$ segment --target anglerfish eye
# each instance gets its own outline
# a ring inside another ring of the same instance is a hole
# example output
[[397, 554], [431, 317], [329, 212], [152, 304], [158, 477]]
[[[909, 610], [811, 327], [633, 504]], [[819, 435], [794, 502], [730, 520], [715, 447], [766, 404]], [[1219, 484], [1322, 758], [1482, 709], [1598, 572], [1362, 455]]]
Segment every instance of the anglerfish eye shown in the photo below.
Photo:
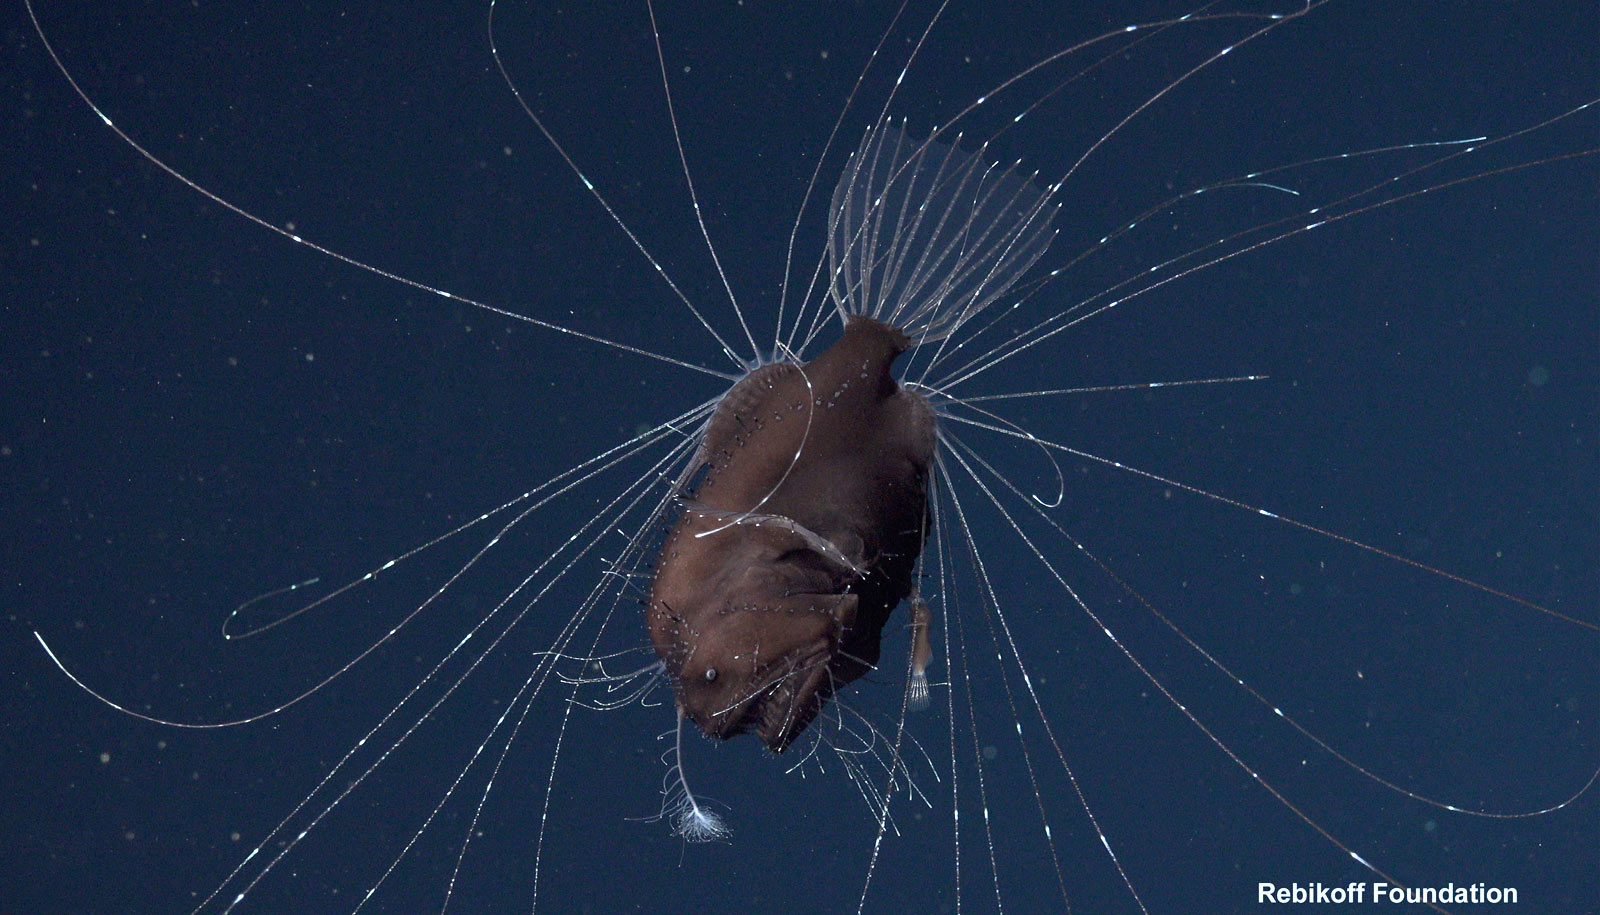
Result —
[[708, 683], [715, 681], [717, 677], [717, 672], [715, 668], [709, 668], [705, 671], [704, 678]]

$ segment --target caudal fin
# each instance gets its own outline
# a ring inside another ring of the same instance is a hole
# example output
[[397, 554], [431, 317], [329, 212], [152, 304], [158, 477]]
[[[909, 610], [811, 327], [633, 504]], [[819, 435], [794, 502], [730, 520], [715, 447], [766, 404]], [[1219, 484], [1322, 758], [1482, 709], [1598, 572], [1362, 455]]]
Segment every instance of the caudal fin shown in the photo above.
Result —
[[917, 140], [908, 135], [902, 123], [883, 121], [869, 130], [847, 164], [833, 194], [829, 219], [830, 296], [843, 316], [864, 315], [899, 328], [916, 344], [940, 339], [1004, 295], [1043, 254], [1054, 237], [1050, 224], [1060, 204], [1052, 201], [1054, 188], [1041, 190], [1030, 177], [986, 159], [986, 146], [971, 154], [937, 139]]

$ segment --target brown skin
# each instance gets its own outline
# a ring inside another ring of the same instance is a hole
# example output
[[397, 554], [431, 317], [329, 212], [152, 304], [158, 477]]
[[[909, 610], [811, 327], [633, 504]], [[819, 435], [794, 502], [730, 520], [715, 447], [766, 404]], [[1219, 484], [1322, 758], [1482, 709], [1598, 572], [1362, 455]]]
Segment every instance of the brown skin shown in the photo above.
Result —
[[[651, 638], [672, 679], [679, 706], [707, 735], [727, 739], [752, 728], [773, 751], [784, 751], [839, 688], [867, 673], [878, 660], [881, 631], [895, 605], [910, 594], [925, 530], [926, 480], [935, 450], [935, 418], [925, 399], [897, 385], [890, 367], [909, 342], [898, 330], [868, 318], [852, 317], [841, 339], [805, 366], [769, 365], [751, 374], [729, 391], [711, 422], [698, 458], [708, 471], [663, 546], [647, 612]], [[831, 548], [806, 539], [803, 530], [825, 539]]]

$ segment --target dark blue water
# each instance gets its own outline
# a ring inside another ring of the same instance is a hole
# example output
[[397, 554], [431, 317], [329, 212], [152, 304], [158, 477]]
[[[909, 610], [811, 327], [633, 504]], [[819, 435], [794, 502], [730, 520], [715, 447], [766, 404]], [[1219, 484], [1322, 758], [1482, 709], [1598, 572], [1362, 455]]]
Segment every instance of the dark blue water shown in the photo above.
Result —
[[[227, 213], [139, 158], [76, 99], [16, 8], [8, 19], [8, 135], [0, 460], [5, 523], [5, 790], [0, 912], [186, 911], [201, 900], [476, 619], [628, 480], [611, 476], [534, 516], [515, 539], [367, 663], [271, 721], [224, 731], [173, 731], [120, 716], [70, 685], [31, 639], [36, 627], [85, 681], [135, 709], [184, 721], [231, 719], [282, 703], [335, 669], [418, 604], [484, 536], [416, 562], [412, 571], [257, 640], [224, 644], [220, 621], [244, 598], [313, 575], [344, 581], [718, 391], [718, 382], [442, 300], [335, 262]], [[1451, 186], [1282, 241], [1130, 301], [994, 372], [984, 392], [1262, 374], [1263, 383], [1047, 399], [1006, 413], [1043, 437], [1324, 528], [1591, 623], [1598, 603], [1596, 162], [1588, 156]], [[171, 165], [243, 208], [353, 257], [474, 299], [726, 371], [715, 347], [520, 112], [491, 66], [481, 10], [134, 8], [44, 6], [40, 14], [71, 71], [111, 117]], [[1522, 812], [1561, 803], [1597, 766], [1596, 633], [1509, 600], [1088, 461], [1061, 457], [1066, 499], [1052, 515], [1140, 595], [1306, 727], [1393, 783], [1460, 807]], [[1595, 14], [1570, 4], [1371, 5], [1335, 2], [1232, 53], [1118, 131], [1067, 183], [1052, 266], [1168, 195], [1263, 168], [1378, 146], [1512, 133], [1595, 97]], [[1104, 833], [1150, 912], [1255, 911], [1255, 884], [1377, 879], [1261, 789], [1131, 667], [969, 484], [959, 492], [1050, 725]], [[837, 765], [803, 780], [744, 742], [689, 745], [697, 787], [727, 807], [733, 841], [685, 849], [653, 813], [670, 708], [575, 713], [568, 719], [542, 851], [540, 911], [853, 911], [876, 827]], [[818, 154], [890, 11], [827, 3], [787, 17], [738, 6], [658, 10], [682, 135], [711, 233], [748, 314], [774, 309], [789, 228]], [[1338, 840], [1406, 883], [1516, 886], [1528, 913], [1600, 908], [1594, 795], [1545, 816], [1495, 821], [1449, 813], [1378, 786], [1310, 745], [1171, 636], [1105, 573], [1029, 523], [1062, 575], [1224, 743]], [[686, 202], [644, 9], [549, 13], [503, 8], [504, 59], [539, 115], [688, 296], [734, 328]], [[1138, 911], [1104, 852], [970, 584], [957, 676], [959, 776], [962, 910], [994, 909], [993, 857], [1008, 912], [1056, 911], [1063, 904], [1035, 790], [1075, 912]], [[599, 571], [592, 561], [550, 595], [430, 722], [259, 885], [242, 911], [349, 911], [444, 793]], [[1112, 4], [1099, 10], [951, 10], [892, 106], [924, 132], [1035, 59], [1118, 26], [1183, 11]], [[1324, 165], [1273, 177], [1304, 196], [1231, 188], [1162, 216], [1038, 293], [1026, 306], [1049, 314], [1196, 243], [1383, 181], [1434, 156], [1416, 152]], [[1186, 28], [1121, 55], [994, 140], [995, 155], [1057, 176], [1148, 95], [1250, 29], [1238, 24]], [[504, 760], [451, 906], [453, 911], [525, 911], [563, 692], [550, 687]], [[938, 765], [913, 767], [933, 809], [897, 799], [867, 910], [955, 910], [944, 692], [914, 729]], [[483, 787], [478, 767], [370, 903], [373, 911], [436, 910]], [[1408, 180], [1401, 193], [1595, 147], [1592, 112]], [[913, 11], [866, 80], [841, 140], [853, 147], [929, 12]], [[1056, 476], [1036, 450], [958, 429], [1026, 491], [1052, 494]], [[985, 137], [1076, 67], [997, 97], [969, 129]], [[895, 669], [854, 689], [855, 706], [893, 716], [900, 677]], [[602, 645], [644, 645], [634, 606], [623, 604]], [[809, 269], [823, 240], [814, 210], [797, 248]], [[838, 171], [836, 148], [819, 182], [824, 199]], [[972, 728], [986, 755], [979, 795]]]

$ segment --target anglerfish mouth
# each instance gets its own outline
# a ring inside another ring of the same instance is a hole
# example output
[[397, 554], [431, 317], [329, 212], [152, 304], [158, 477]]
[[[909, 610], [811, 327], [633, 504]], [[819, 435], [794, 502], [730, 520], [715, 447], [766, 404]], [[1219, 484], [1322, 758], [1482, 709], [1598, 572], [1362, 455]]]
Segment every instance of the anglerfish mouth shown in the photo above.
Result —
[[826, 700], [823, 688], [828, 681], [829, 671], [828, 656], [824, 654], [812, 658], [772, 684], [747, 712], [747, 718], [756, 718], [756, 734], [775, 754], [784, 752], [817, 714]]

